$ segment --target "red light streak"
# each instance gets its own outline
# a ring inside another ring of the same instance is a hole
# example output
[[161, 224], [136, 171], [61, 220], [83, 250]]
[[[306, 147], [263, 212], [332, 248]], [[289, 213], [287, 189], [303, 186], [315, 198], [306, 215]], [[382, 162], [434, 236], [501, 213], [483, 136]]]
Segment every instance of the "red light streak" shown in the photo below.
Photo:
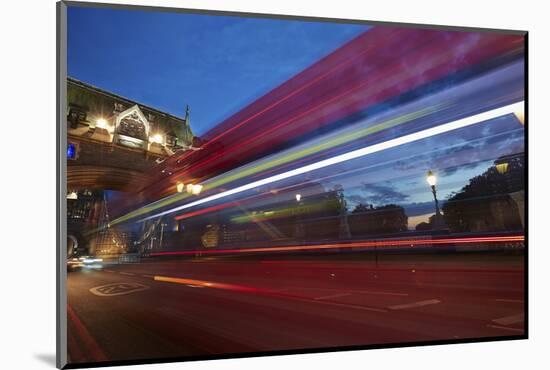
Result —
[[[230, 153], [237, 153], [243, 150], [251, 150], [248, 146], [255, 147], [261, 144], [259, 138], [264, 138], [276, 131], [281, 131], [291, 123], [303, 117], [308, 117], [310, 113], [318, 111], [324, 106], [350, 95], [351, 101], [348, 105], [358, 104], [353, 99], [352, 93], [368, 85], [371, 86], [382, 80], [387, 85], [392, 79], [397, 79], [396, 73], [401, 72], [399, 87], [378, 87], [378, 93], [369, 92], [362, 100], [365, 106], [365, 99], [370, 104], [392, 95], [402, 88], [403, 83], [407, 81], [408, 86], [407, 91], [420, 83], [416, 75], [418, 71], [414, 69], [403, 71], [401, 64], [393, 64], [384, 68], [372, 78], [369, 74], [361, 76], [367, 80], [355, 80], [354, 86], [320, 103], [314, 104], [307, 109], [277, 124], [265, 129], [243, 141], [239, 142], [238, 151], [234, 145], [230, 150], [222, 150], [202, 161], [184, 170], [176, 171], [177, 176], [184, 176], [193, 171], [197, 171], [220, 158], [227, 158]], [[432, 80], [444, 73], [449, 73], [458, 67], [443, 62], [452, 56], [448, 53], [433, 54], [432, 59], [436, 59], [431, 64], [425, 61], [425, 65], [434, 65], [422, 73], [429, 73], [428, 80]], [[494, 44], [492, 38], [485, 38], [477, 45], [483, 50], [476, 53], [460, 67], [465, 67], [485, 58], [497, 52], [507, 45]], [[441, 46], [442, 42], [438, 41], [433, 44], [424, 44], [418, 48], [410, 55], [409, 59], [423, 60], [422, 55]], [[297, 134], [298, 127], [305, 126], [307, 122], [292, 125], [293, 133]], [[288, 137], [284, 132], [279, 132], [279, 136]], [[386, 79], [388, 75], [393, 77]]]
[[[260, 115], [268, 111], [302, 91], [335, 72], [354, 61], [361, 56], [375, 47], [369, 45], [368, 47], [359, 52], [353, 57], [341, 62], [321, 75], [302, 85], [301, 87], [286, 95], [282, 98], [269, 105], [263, 109], [242, 121], [225, 131], [224, 131], [208, 141], [204, 146], [205, 147], [238, 128]], [[398, 33], [403, 33], [403, 30], [399, 30], [392, 33], [388, 33], [392, 38], [397, 37]], [[299, 76], [294, 76], [289, 82], [297, 78]], [[381, 43], [385, 40], [377, 40]], [[391, 37], [386, 36], [386, 39]]]
[[[81, 356], [85, 353], [88, 353], [91, 359], [96, 362], [106, 361], [107, 359], [106, 355], [86, 327], [82, 322], [70, 304], [67, 304], [67, 317], [74, 328], [74, 332], [69, 330], [68, 333], [73, 340], [69, 349], [73, 354], [73, 350], [77, 355]], [[85, 357], [80, 359], [82, 362], [88, 359]], [[80, 340], [74, 340], [78, 338]], [[81, 342], [82, 346], [79, 345]]]
[[477, 243], [494, 243], [517, 242], [523, 242], [525, 239], [524, 235], [518, 235], [514, 236], [477, 237], [461, 238], [424, 239], [394, 240], [384, 240], [349, 243], [308, 245], [294, 246], [281, 246], [254, 248], [232, 249], [210, 250], [201, 250], [156, 252], [149, 254], [153, 256], [180, 255], [193, 255], [200, 251], [203, 254], [230, 254], [253, 253], [287, 251], [305, 251], [312, 250], [339, 249], [367, 248], [393, 246], [407, 246], [412, 247], [420, 245], [468, 244]]
[[[434, 32], [407, 31], [405, 36], [410, 42], [403, 43], [403, 38], [392, 37], [390, 43], [379, 42], [388, 34], [395, 34], [385, 29], [379, 32], [375, 28], [352, 41], [270, 92], [211, 130], [215, 140], [208, 140], [202, 148], [226, 138], [218, 151], [207, 150], [197, 156], [193, 164], [182, 160], [193, 154], [189, 151], [181, 156], [168, 159], [165, 163], [183, 163], [173, 168], [173, 175], [158, 181], [158, 176], [152, 176], [151, 182], [138, 193], [145, 202], [173, 193], [175, 181], [203, 179], [232, 168], [249, 158], [264, 154], [273, 147], [376, 103], [392, 97], [453, 72], [476, 64], [493, 57], [517, 51], [523, 41], [522, 37], [484, 35], [457, 58], [451, 46], [468, 40], [461, 33], [451, 32], [442, 37], [434, 37]], [[331, 93], [340, 93], [351, 83], [361, 83], [368, 79], [370, 83], [336, 103], [331, 102], [322, 109], [311, 108], [321, 97]], [[408, 68], [392, 60], [398, 52], [408, 60]], [[376, 59], [368, 50], [373, 50], [380, 54]], [[385, 86], [378, 86], [381, 79]], [[378, 92], [373, 92], [371, 87], [377, 88]], [[365, 49], [367, 43], [372, 49]], [[281, 118], [285, 124], [281, 125]]]
[[196, 216], [215, 211], [219, 210], [238, 205], [240, 203], [236, 202], [228, 202], [230, 203], [226, 203], [199, 210], [198, 211], [182, 214], [175, 217], [173, 218], [177, 221]]
[[[330, 68], [324, 73], [318, 76], [310, 81], [303, 84], [298, 88], [267, 106], [251, 116], [242, 120], [238, 123], [210, 139], [200, 147], [203, 149], [257, 117], [270, 110], [297, 94], [318, 82], [356, 60], [364, 54], [376, 48], [373, 44], [369, 44], [369, 46], [353, 55], [353, 56], [339, 63], [335, 66]], [[404, 32], [403, 28], [389, 32], [385, 31], [383, 34], [384, 36], [377, 40], [379, 44], [383, 44], [387, 40], [396, 40], [399, 34]], [[274, 90], [282, 89], [285, 85], [289, 84], [305, 75], [316, 67], [318, 67], [318, 64], [315, 65], [298, 74], [285, 83]], [[323, 62], [331, 58], [337, 57], [342, 52], [337, 50], [320, 61], [319, 63]], [[170, 162], [177, 161], [181, 162], [193, 153], [188, 151], [182, 156]], [[362, 34], [341, 48], [345, 48], [366, 35]], [[267, 95], [262, 96], [254, 104], [267, 97]]]

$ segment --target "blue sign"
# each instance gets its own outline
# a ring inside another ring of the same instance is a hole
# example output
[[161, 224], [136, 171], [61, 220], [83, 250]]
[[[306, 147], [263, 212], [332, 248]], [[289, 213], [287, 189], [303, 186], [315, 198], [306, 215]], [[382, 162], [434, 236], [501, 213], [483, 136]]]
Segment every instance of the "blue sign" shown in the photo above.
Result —
[[75, 159], [76, 157], [76, 147], [74, 143], [69, 143], [67, 149], [67, 158], [70, 159]]

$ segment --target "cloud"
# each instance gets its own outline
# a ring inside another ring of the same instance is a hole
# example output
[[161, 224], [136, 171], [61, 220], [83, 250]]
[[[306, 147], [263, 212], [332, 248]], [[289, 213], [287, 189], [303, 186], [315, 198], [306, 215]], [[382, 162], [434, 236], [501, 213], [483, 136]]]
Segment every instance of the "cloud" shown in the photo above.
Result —
[[364, 204], [368, 203], [368, 198], [364, 196], [356, 194], [354, 194], [346, 197], [347, 200], [352, 203], [360, 204]]
[[363, 183], [363, 190], [365, 193], [365, 197], [369, 203], [380, 205], [394, 203], [400, 203], [407, 200], [410, 196], [396, 190], [392, 185], [374, 184], [367, 184]]
[[[408, 204], [403, 206], [405, 209], [406, 214], [410, 217], [428, 214], [435, 214], [435, 205], [433, 201], [429, 201], [427, 202], [417, 202]], [[441, 200], [439, 204], [441, 208], [444, 205], [445, 201]]]

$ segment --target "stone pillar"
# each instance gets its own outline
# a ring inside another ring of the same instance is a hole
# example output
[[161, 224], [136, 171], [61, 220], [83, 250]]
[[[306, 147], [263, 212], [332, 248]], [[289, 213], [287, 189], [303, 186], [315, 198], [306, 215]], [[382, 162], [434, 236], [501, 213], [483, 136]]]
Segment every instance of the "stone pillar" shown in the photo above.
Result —
[[525, 213], [524, 194], [524, 190], [523, 190], [508, 194], [515, 203], [518, 209], [519, 214], [521, 222], [523, 228], [525, 228], [524, 217]]

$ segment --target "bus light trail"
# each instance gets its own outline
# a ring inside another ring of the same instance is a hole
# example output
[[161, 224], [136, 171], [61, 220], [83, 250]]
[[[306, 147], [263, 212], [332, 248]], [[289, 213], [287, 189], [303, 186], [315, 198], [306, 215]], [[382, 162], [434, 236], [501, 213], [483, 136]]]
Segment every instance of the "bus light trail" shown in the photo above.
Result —
[[[373, 66], [371, 58], [365, 59], [374, 70], [367, 68], [343, 68], [350, 78], [339, 78], [342, 89], [348, 81], [360, 82], [367, 77], [370, 81], [361, 94], [363, 108], [375, 102], [369, 99], [367, 104], [365, 97], [370, 96], [377, 101], [389, 98], [404, 90], [410, 90], [418, 86], [418, 74], [424, 75], [422, 82], [429, 75], [429, 81], [454, 72], [458, 69], [466, 68], [503, 54], [512, 55], [522, 49], [521, 40], [511, 39], [508, 44], [498, 42], [489, 35], [477, 41], [475, 47], [471, 44], [467, 58], [461, 57], [459, 63], [452, 53], [439, 55], [440, 46], [447, 50], [451, 41], [448, 37], [428, 42], [426, 37], [414, 37], [414, 46], [407, 58], [416, 68], [410, 67], [405, 70], [391, 61], [383, 63], [376, 59]], [[146, 189], [147, 198], [152, 199], [158, 196], [164, 196], [170, 193], [173, 180], [185, 181], [186, 177], [197, 178], [204, 178], [204, 173], [210, 174], [221, 169], [233, 167], [252, 155], [258, 155], [266, 150], [266, 144], [256, 140], [250, 145], [240, 145], [240, 149], [231, 151], [231, 159], [220, 154], [227, 151], [223, 148], [203, 155], [189, 163], [174, 170], [169, 180], [159, 182]], [[232, 130], [232, 125], [241, 123], [249, 115], [254, 114], [286, 93], [318, 76], [307, 72], [302, 83], [297, 83], [294, 78], [290, 80], [279, 89], [275, 89], [268, 97], [260, 99], [221, 124], [212, 134], [215, 138], [221, 132]], [[261, 131], [264, 137], [278, 120], [264, 116], [260, 122], [247, 122], [253, 125], [246, 132], [235, 130], [237, 137], [231, 139], [239, 141]], [[351, 97], [349, 102], [340, 101], [331, 108], [330, 121], [352, 114], [360, 110], [356, 103], [356, 98]], [[317, 117], [314, 122], [309, 119], [305, 122], [296, 122], [285, 128], [296, 134], [303, 134], [327, 123]], [[384, 81], [386, 88], [379, 92], [384, 96], [372, 95], [371, 83], [385, 75]], [[330, 69], [337, 61], [326, 62], [325, 58], [316, 65], [315, 72]], [[284, 132], [275, 137], [263, 138], [272, 144], [285, 142], [289, 137]], [[352, 42], [352, 49], [360, 53], [364, 47], [364, 43], [359, 38]], [[333, 81], [324, 85], [323, 91], [333, 93], [335, 90]], [[298, 113], [310, 105], [300, 107], [299, 111], [288, 108], [283, 109], [285, 120], [290, 111]], [[464, 40], [462, 35], [452, 35], [452, 41], [458, 43]], [[375, 29], [365, 33], [366, 40], [374, 35]], [[337, 55], [346, 55], [346, 46]], [[206, 168], [202, 168], [207, 161], [214, 162]], [[296, 98], [288, 101], [294, 103], [303, 100]], [[429, 48], [421, 55], [416, 54], [425, 48]], [[389, 72], [388, 68], [398, 68], [397, 71]], [[341, 109], [351, 103], [350, 109]], [[380, 45], [387, 48], [387, 42]], [[222, 161], [214, 161], [216, 156]], [[403, 46], [399, 45], [401, 52]]]
[[281, 246], [255, 248], [233, 249], [207, 250], [168, 251], [151, 253], [150, 256], [192, 255], [195, 255], [198, 251], [202, 254], [233, 254], [250, 253], [273, 252], [308, 251], [315, 250], [338, 249], [370, 248], [379, 247], [410, 247], [432, 245], [464, 244], [487, 243], [503, 243], [524, 242], [525, 238], [524, 235], [516, 235], [512, 236], [477, 237], [459, 238], [423, 239], [412, 239], [384, 240], [348, 243], [319, 244], [315, 245]]
[[193, 207], [259, 187], [323, 168], [358, 158], [388, 149], [448, 132], [483, 122], [509, 114], [513, 114], [523, 111], [524, 101], [512, 104], [464, 118], [414, 133], [362, 148], [314, 163], [289, 171], [247, 184], [182, 205], [150, 216], [142, 219], [141, 221], [152, 219]]
[[[238, 123], [225, 130], [211, 138], [200, 147], [204, 149], [220, 140], [223, 137], [263, 114], [271, 110], [285, 101], [321, 81], [352, 63], [357, 61], [361, 56], [378, 48], [369, 43], [365, 48], [353, 54], [353, 56], [346, 59], [329, 68], [324, 72], [311, 80], [303, 83], [299, 87], [284, 95], [252, 115], [240, 120]], [[405, 31], [397, 29], [382, 35], [378, 41], [379, 46], [383, 44], [396, 39]], [[295, 76], [285, 84], [289, 84], [299, 78], [304, 78], [303, 75], [311, 72], [314, 69], [313, 66], [307, 70]], [[179, 164], [188, 157], [193, 152], [187, 152], [177, 160]], [[342, 51], [337, 51], [324, 58], [324, 60], [338, 55]], [[349, 43], [350, 45], [366, 35], [361, 35]], [[258, 99], [257, 103], [266, 96]]]

